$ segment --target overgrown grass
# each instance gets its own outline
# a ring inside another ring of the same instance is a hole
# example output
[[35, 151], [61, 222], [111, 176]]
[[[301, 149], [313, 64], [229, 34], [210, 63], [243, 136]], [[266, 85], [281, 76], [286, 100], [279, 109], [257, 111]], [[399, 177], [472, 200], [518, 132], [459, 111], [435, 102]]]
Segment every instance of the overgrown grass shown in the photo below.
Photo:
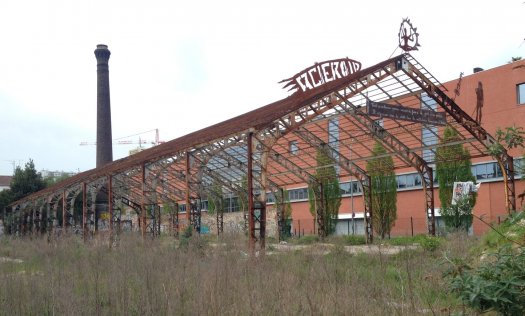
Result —
[[525, 244], [525, 212], [516, 213], [509, 217], [507, 220], [496, 226], [486, 234], [483, 237], [478, 250], [482, 251], [487, 250], [492, 251], [496, 250], [501, 246], [509, 243], [524, 246]]
[[[24, 314], [135, 315], [153, 314], [158, 315], [245, 314], [383, 315], [449, 314], [458, 303], [447, 291], [442, 279], [442, 263], [440, 257], [423, 250], [406, 250], [397, 255], [369, 254], [352, 255], [337, 246], [326, 256], [299, 251], [285, 252], [250, 258], [245, 236], [232, 236], [220, 239], [206, 239], [194, 236], [186, 240], [182, 246], [174, 239], [143, 240], [134, 235], [122, 236], [117, 246], [110, 248], [108, 243], [96, 240], [86, 244], [74, 236], [47, 243], [47, 239], [1, 239], [1, 255], [24, 260], [23, 263], [8, 262], [0, 263], [0, 315]], [[464, 247], [452, 241], [441, 247]], [[463, 250], [448, 249], [459, 253]]]

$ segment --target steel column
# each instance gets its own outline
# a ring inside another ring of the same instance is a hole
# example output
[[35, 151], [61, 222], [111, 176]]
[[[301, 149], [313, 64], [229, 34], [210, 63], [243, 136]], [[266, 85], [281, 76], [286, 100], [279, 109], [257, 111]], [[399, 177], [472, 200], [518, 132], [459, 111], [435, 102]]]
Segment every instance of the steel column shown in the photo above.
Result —
[[187, 225], [191, 225], [191, 214], [190, 187], [190, 153], [188, 152], [186, 153], [185, 170], [185, 183], [186, 187], [185, 196], [185, 201], [186, 205], [185, 207], [186, 213], [186, 217]]
[[247, 175], [248, 197], [248, 206], [249, 220], [248, 218], [249, 226], [249, 247], [253, 254], [255, 250], [256, 237], [255, 234], [255, 215], [254, 211], [253, 188], [253, 173], [252, 175], [253, 167], [253, 132], [249, 132], [247, 139]]
[[85, 182], [83, 182], [82, 185], [82, 197], [83, 201], [82, 210], [82, 226], [83, 238], [85, 242], [87, 239], [87, 186]]
[[110, 246], [111, 246], [113, 230], [113, 196], [112, 179], [112, 175], [109, 175], [108, 178], [108, 184], [107, 182], [108, 188], [108, 198], [109, 218], [109, 228]]
[[140, 226], [141, 230], [142, 238], [145, 238], [146, 234], [146, 207], [145, 202], [146, 196], [145, 198], [146, 182], [146, 170], [145, 163], [141, 163], [141, 181], [142, 187], [141, 191], [142, 195], [141, 200], [141, 215]]

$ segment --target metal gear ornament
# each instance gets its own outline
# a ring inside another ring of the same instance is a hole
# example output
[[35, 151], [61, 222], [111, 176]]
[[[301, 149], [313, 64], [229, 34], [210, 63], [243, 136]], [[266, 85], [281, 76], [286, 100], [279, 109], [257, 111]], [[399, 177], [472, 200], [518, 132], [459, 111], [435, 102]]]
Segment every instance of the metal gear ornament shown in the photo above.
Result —
[[411, 23], [409, 18], [404, 18], [401, 24], [398, 35], [399, 43], [399, 47], [406, 52], [410, 51], [417, 50], [420, 45], [418, 40], [419, 38], [419, 33], [417, 33], [417, 28], [413, 27], [412, 23]]

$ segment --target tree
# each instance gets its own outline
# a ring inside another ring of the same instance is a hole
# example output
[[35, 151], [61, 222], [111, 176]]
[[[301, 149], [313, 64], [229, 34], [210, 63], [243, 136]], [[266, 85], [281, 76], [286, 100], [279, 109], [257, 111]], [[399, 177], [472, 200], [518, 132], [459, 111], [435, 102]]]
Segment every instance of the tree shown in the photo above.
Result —
[[14, 201], [24, 198], [30, 194], [44, 189], [46, 185], [40, 173], [37, 173], [34, 163], [31, 158], [25, 165], [24, 169], [18, 166], [15, 170], [13, 178], [11, 182], [11, 188], [12, 196]]
[[62, 173], [58, 176], [51, 176], [44, 178], [43, 179], [46, 185], [46, 187], [49, 187], [58, 183], [70, 177], [70, 174], [69, 174], [65, 172], [60, 172]]
[[280, 239], [287, 238], [285, 237], [290, 237], [291, 231], [291, 223], [292, 207], [290, 201], [288, 190], [284, 189], [278, 190], [275, 194], [275, 205], [279, 222], [279, 229], [280, 227], [279, 235]]
[[380, 142], [376, 142], [373, 149], [372, 154], [373, 158], [368, 160], [366, 168], [371, 178], [372, 202], [372, 222], [374, 229], [379, 236], [383, 239], [390, 234], [391, 229], [397, 217], [397, 184], [394, 169], [394, 163], [391, 156], [384, 156], [387, 152]]
[[[36, 171], [33, 160], [30, 159], [25, 165], [24, 170], [19, 165], [15, 170], [15, 172], [11, 182], [10, 189], [0, 192], [0, 212], [3, 212], [4, 208], [8, 206], [11, 203], [27, 196], [32, 193], [36, 192], [45, 188], [45, 183], [42, 178], [41, 174]], [[3, 221], [7, 233], [11, 231], [8, 227], [9, 222], [8, 218], [4, 218]], [[7, 217], [12, 218], [12, 214]]]
[[[471, 181], [475, 182], [475, 178], [472, 173], [471, 169], [472, 165], [470, 158], [469, 152], [464, 148], [462, 144], [451, 144], [437, 148], [436, 157], [436, 177], [439, 184], [439, 196], [442, 208], [450, 207], [452, 200], [453, 186], [454, 182], [462, 182]], [[444, 129], [444, 135], [441, 144], [445, 144], [461, 140], [460, 137], [456, 130], [449, 127]], [[475, 203], [475, 197], [474, 195], [470, 201], [472, 207]]]
[[216, 180], [214, 180], [211, 187], [210, 191], [208, 193], [208, 214], [212, 215], [216, 213], [217, 212], [223, 212], [225, 207], [224, 198], [224, 193], [223, 193], [221, 184]]
[[316, 218], [319, 225], [318, 230], [320, 237], [325, 237], [334, 232], [337, 221], [339, 209], [342, 197], [339, 183], [336, 171], [331, 158], [321, 149], [318, 148], [316, 158], [317, 167], [314, 179], [309, 185], [309, 193], [310, 213]]

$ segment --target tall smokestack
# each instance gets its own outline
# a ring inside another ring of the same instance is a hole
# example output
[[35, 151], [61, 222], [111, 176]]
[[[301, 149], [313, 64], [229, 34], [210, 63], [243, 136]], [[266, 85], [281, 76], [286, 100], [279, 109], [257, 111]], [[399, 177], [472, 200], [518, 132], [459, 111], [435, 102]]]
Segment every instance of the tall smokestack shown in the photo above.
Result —
[[97, 60], [97, 143], [96, 166], [97, 168], [113, 161], [112, 148], [112, 138], [111, 119], [110, 100], [109, 77], [109, 70], [108, 63], [110, 55], [110, 52], [107, 45], [99, 44], [94, 52]]

